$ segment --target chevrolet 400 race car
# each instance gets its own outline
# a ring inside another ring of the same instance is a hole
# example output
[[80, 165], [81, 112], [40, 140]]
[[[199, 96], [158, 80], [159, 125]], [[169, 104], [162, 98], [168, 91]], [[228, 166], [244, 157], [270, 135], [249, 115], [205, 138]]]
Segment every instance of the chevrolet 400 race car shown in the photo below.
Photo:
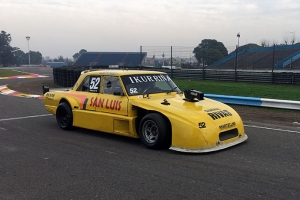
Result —
[[145, 146], [151, 149], [158, 149], [169, 148], [176, 151], [200, 153], [220, 150], [243, 142], [247, 139], [242, 120], [235, 110], [224, 104], [204, 97], [204, 93], [194, 90], [181, 91], [166, 73], [153, 71], [127, 70], [99, 70], [97, 71], [83, 71], [71, 90], [67, 91], [45, 91], [44, 98], [44, 103], [47, 111], [55, 115], [58, 125], [64, 130], [70, 129], [74, 126], [89, 129], [141, 139]]

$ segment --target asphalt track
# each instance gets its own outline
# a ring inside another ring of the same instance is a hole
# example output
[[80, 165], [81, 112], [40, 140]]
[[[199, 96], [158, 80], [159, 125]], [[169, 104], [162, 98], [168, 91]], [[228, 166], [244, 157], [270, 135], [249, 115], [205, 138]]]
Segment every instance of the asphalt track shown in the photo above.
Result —
[[[299, 147], [300, 139], [300, 128], [275, 127], [265, 124], [246, 124], [245, 130], [249, 138], [247, 142], [228, 149], [214, 153], [202, 154], [192, 154], [180, 153], [168, 150], [156, 151], [145, 148], [138, 139], [134, 139], [77, 128], [72, 131], [62, 131], [56, 123], [55, 117], [46, 112], [42, 100], [34, 98], [28, 98], [0, 95], [0, 199], [127, 199], [270, 199], [300, 199], [300, 151]], [[30, 81], [27, 79], [0, 80], [0, 86], [11, 82]], [[43, 75], [44, 71], [38, 71]]]

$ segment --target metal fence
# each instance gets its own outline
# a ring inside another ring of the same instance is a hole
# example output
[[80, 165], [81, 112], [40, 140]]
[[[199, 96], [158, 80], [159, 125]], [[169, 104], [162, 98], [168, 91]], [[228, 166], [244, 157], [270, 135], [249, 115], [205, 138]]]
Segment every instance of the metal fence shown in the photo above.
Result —
[[168, 68], [179, 69], [177, 68], [190, 69], [197, 69], [206, 68], [224, 70], [222, 69], [241, 70], [294, 70], [300, 69], [300, 44], [293, 45], [275, 45], [271, 47], [265, 47], [244, 49], [241, 47], [234, 49], [231, 47], [226, 48], [230, 53], [229, 55], [213, 63], [207, 63], [205, 56], [198, 61], [195, 57], [193, 51], [195, 47], [169, 46], [141, 46], [139, 51], [148, 53], [146, 57], [141, 64], [142, 66], [151, 67]]
[[[257, 71], [237, 70], [219, 70], [203, 69], [199, 70], [195, 69], [172, 69], [164, 68], [144, 67], [138, 66], [140, 67], [131, 67], [126, 69], [151, 70], [167, 72], [172, 79], [202, 80], [226, 81], [237, 82], [247, 82], [260, 83], [275, 84], [279, 84], [300, 85], [300, 71], [263, 71], [255, 70]], [[86, 70], [95, 70], [100, 68], [96, 66], [87, 66], [85, 67], [65, 67], [53, 68], [54, 83], [61, 86], [66, 87], [70, 87], [74, 85], [80, 75], [81, 71]], [[109, 69], [109, 66], [105, 67]]]
[[140, 49], [141, 52], [146, 52], [147, 54], [146, 58], [145, 58], [141, 64], [141, 65], [146, 67], [163, 68], [171, 68], [171, 66], [175, 69], [182, 68], [188, 65], [192, 66], [193, 64], [194, 68], [200, 68], [203, 64], [198, 62], [193, 53], [194, 47], [172, 46], [141, 46]]

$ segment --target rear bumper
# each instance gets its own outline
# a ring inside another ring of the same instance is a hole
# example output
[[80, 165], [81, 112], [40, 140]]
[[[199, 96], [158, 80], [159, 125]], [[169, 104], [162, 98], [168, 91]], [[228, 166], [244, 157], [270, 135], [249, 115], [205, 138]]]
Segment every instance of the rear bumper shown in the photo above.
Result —
[[234, 146], [243, 142], [247, 140], [248, 138], [248, 137], [245, 133], [244, 136], [240, 138], [239, 139], [229, 143], [217, 145], [213, 147], [203, 148], [195, 149], [191, 149], [176, 147], [172, 146], [168, 149], [181, 152], [192, 153], [205, 153], [210, 152], [217, 151], [228, 148], [229, 147]]

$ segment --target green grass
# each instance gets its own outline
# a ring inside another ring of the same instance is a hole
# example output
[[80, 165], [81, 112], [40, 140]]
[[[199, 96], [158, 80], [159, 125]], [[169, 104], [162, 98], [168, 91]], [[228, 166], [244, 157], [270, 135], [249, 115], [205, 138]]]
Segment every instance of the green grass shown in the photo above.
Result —
[[293, 100], [300, 101], [300, 85], [276, 85], [266, 84], [252, 83], [228, 82], [200, 80], [199, 81], [193, 80], [174, 79], [174, 81], [179, 88], [183, 91], [187, 89], [194, 89], [203, 92], [207, 94], [219, 94], [224, 95], [243, 96], [250, 97], [267, 98], [274, 99]]
[[0, 69], [0, 77], [17, 76], [15, 75], [28, 75], [25, 73], [19, 72], [14, 70], [2, 69]]

